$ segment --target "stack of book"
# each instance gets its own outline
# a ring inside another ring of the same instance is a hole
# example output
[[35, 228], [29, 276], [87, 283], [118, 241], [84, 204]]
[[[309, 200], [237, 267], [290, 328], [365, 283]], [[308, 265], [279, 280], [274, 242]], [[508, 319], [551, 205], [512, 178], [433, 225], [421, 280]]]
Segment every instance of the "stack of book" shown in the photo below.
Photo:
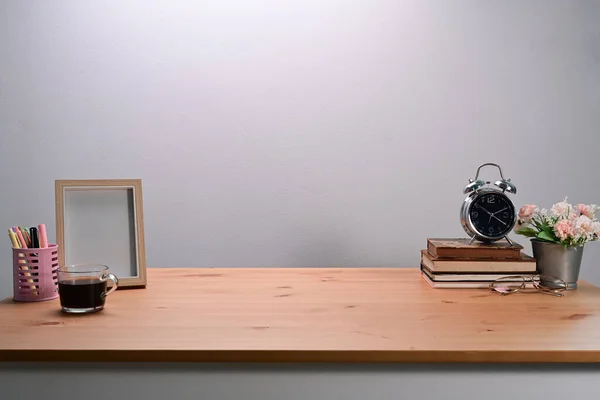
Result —
[[524, 253], [522, 246], [516, 243], [512, 244], [505, 240], [491, 243], [484, 243], [476, 242], [469, 244], [470, 239], [456, 238], [449, 239], [437, 238], [427, 238], [427, 249], [421, 250], [421, 260], [420, 267], [421, 275], [433, 288], [488, 288], [491, 282], [500, 278], [507, 279], [512, 276], [534, 276], [536, 271], [536, 262], [534, 258]]

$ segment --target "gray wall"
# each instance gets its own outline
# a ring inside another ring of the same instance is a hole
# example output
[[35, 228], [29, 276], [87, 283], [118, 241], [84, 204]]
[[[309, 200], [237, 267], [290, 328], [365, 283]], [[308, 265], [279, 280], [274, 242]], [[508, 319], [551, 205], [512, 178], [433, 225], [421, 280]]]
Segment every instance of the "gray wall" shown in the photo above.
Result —
[[[480, 163], [498, 162], [519, 188], [515, 204], [536, 203], [547, 208], [567, 195], [572, 202], [600, 203], [600, 176], [597, 172], [600, 117], [600, 1], [490, 1], [304, 0], [276, 1], [16, 1], [0, 0], [0, 217], [3, 227], [46, 223], [54, 241], [54, 179], [143, 178], [148, 267], [207, 266], [416, 266], [427, 236], [463, 236], [458, 217], [463, 188]], [[582, 277], [600, 285], [599, 244], [593, 243], [585, 250]], [[8, 238], [0, 251], [0, 297], [11, 296], [10, 248]], [[343, 372], [336, 384], [392, 385], [366, 375]], [[0, 379], [15, 385], [21, 372], [3, 370]], [[457, 371], [457, 382], [471, 383], [472, 371]], [[430, 381], [403, 380], [416, 391]], [[174, 226], [194, 233], [184, 236], [169, 233]], [[237, 392], [240, 397], [249, 376], [241, 375]], [[364, 392], [348, 389], [348, 397], [365, 398]], [[211, 375], [197, 372], [208, 385]], [[315, 389], [324, 378], [314, 375]], [[138, 377], [135, 372], [124, 371], [122, 376]], [[525, 239], [512, 237], [531, 250]], [[483, 170], [492, 180], [496, 171]]]

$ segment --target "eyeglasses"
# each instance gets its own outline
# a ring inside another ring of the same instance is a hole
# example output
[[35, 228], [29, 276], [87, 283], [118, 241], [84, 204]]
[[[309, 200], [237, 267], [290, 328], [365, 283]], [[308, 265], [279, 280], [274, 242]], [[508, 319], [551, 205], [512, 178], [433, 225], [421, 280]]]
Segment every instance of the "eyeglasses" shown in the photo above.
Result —
[[567, 282], [561, 279], [555, 277], [542, 275], [535, 275], [531, 276], [508, 276], [500, 278], [491, 282], [489, 286], [490, 290], [500, 293], [502, 295], [507, 295], [515, 293], [541, 293], [560, 297], [564, 296], [562, 292], [569, 289], [569, 286]]

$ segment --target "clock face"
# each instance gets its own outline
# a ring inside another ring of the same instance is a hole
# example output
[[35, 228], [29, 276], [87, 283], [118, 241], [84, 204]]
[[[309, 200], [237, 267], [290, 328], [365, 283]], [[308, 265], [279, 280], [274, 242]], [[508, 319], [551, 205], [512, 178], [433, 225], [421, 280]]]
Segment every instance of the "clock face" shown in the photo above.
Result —
[[469, 211], [469, 216], [474, 227], [480, 234], [491, 237], [501, 237], [507, 234], [513, 228], [515, 221], [515, 211], [514, 206], [510, 200], [504, 195], [499, 193], [486, 193], [477, 197], [473, 202]]

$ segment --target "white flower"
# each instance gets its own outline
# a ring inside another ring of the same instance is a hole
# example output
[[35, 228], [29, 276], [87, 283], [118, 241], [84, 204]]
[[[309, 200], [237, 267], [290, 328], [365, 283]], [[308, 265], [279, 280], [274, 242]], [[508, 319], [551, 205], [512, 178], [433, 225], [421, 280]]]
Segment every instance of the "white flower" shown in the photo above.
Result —
[[573, 213], [573, 209], [572, 205], [566, 202], [567, 198], [566, 198], [561, 202], [559, 202], [553, 205], [549, 213], [553, 216], [561, 218], [567, 218]]
[[541, 222], [546, 224], [552, 226], [555, 224], [559, 217], [555, 217], [550, 214], [547, 209], [541, 209], [538, 214], [540, 216]]

